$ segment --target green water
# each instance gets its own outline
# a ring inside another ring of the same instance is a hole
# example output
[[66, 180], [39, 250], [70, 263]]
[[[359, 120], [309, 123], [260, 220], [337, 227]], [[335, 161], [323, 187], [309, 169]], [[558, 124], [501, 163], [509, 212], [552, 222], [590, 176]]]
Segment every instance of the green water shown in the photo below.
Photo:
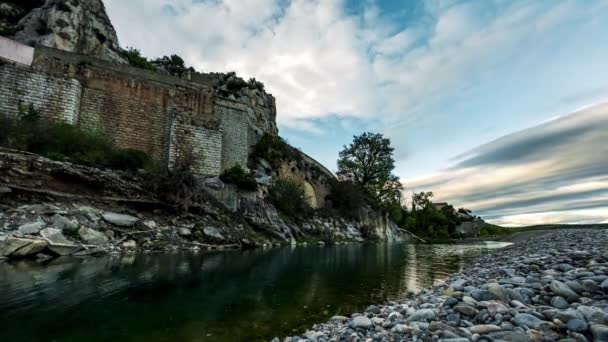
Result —
[[146, 255], [79, 259], [69, 258], [43, 262], [0, 263], [0, 341], [264, 341], [276, 336], [301, 334], [309, 327], [338, 314], [347, 315], [374, 303], [402, 299], [410, 292], [443, 281], [448, 274], [459, 271], [467, 260], [505, 244], [482, 243], [473, 245], [415, 245], [400, 244], [294, 248], [190, 255]]

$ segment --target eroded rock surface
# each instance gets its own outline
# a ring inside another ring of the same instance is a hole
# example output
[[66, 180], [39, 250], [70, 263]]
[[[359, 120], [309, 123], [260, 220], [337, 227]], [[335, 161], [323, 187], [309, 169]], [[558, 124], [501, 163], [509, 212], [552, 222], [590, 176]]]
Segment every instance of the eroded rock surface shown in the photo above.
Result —
[[0, 29], [2, 34], [25, 44], [33, 46], [40, 45], [87, 55], [114, 62], [125, 63], [124, 59], [119, 55], [120, 48], [116, 32], [107, 14], [102, 0], [38, 0], [8, 1], [0, 1]]

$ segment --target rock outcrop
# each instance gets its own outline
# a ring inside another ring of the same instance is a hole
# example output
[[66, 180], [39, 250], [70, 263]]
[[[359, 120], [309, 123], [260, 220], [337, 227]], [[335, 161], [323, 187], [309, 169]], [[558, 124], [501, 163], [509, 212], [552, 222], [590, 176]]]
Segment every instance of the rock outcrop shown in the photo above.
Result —
[[7, 1], [0, 1], [0, 34], [31, 46], [40, 45], [91, 56], [119, 63], [126, 63], [119, 53], [120, 48], [116, 32], [107, 14], [102, 0], [41, 0]]

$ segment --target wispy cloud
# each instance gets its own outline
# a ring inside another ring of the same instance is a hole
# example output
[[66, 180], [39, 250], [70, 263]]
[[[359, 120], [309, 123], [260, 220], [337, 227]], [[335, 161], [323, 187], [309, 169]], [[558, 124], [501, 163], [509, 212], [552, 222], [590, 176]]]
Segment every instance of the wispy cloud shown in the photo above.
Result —
[[500, 223], [520, 224], [535, 222], [540, 218], [552, 222], [596, 222], [608, 219], [608, 104], [601, 104], [498, 139], [459, 156], [455, 166], [428, 177], [405, 180], [406, 186], [419, 190], [434, 190], [439, 199], [448, 201], [474, 209], [479, 214]]
[[605, 2], [588, 1], [584, 7], [575, 1], [423, 1], [404, 4], [404, 10], [413, 10], [413, 15], [392, 17], [382, 10], [383, 1], [365, 1], [358, 11], [346, 11], [344, 1], [276, 0], [217, 0], [213, 1], [171, 0], [105, 0], [123, 43], [136, 46], [152, 56], [177, 52], [201, 70], [213, 71], [232, 70], [263, 80], [278, 99], [280, 123], [296, 129], [298, 120], [319, 118], [334, 115], [357, 117], [383, 117], [386, 127], [410, 127], [428, 119], [442, 119], [436, 109], [450, 100], [490, 84], [496, 77], [508, 73], [528, 72], [547, 56], [558, 33], [567, 23], [585, 21], [585, 31], [597, 28]]
[[[406, 179], [444, 169], [430, 178], [410, 180], [405, 185], [435, 190], [441, 197], [473, 208], [497, 222], [511, 216], [513, 223], [535, 219], [550, 211], [564, 213], [570, 204], [570, 215], [552, 215], [572, 223], [605, 208], [606, 159], [605, 134], [605, 105], [509, 136], [504, 136], [561, 114], [608, 99], [608, 49], [602, 40], [608, 33], [608, 2], [604, 0], [575, 1], [433, 0], [392, 1], [384, 0], [104, 0], [123, 44], [138, 47], [149, 57], [177, 53], [201, 71], [235, 71], [244, 76], [262, 80], [277, 99], [279, 126], [300, 148], [332, 167], [341, 146], [362, 130], [377, 130], [391, 138], [396, 150], [397, 172]], [[572, 190], [572, 185], [593, 184], [594, 189]], [[457, 160], [450, 158], [472, 148]], [[475, 148], [502, 135], [498, 141]], [[351, 122], [367, 124], [348, 128]]]

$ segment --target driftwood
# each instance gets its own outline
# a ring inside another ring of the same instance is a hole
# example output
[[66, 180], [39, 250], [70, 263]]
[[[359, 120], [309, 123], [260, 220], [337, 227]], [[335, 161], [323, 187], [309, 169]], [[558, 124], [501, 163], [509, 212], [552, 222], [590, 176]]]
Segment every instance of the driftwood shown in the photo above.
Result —
[[404, 232], [408, 234], [414, 238], [420, 241], [421, 242], [422, 242], [426, 243], [427, 241], [419, 237], [412, 233], [407, 230], [400, 228], [398, 228], [398, 230]]

